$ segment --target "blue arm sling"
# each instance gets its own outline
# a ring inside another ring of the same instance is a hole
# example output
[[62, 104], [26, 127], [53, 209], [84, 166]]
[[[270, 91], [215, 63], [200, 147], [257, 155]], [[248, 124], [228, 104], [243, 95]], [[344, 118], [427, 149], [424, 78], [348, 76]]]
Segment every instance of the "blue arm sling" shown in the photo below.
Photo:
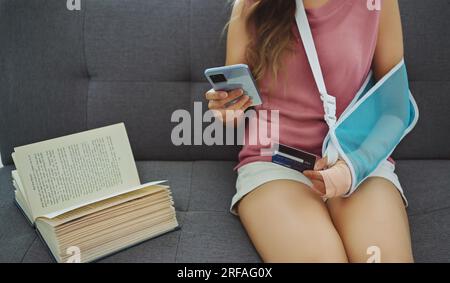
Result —
[[302, 0], [296, 0], [296, 21], [309, 63], [324, 106], [324, 119], [329, 127], [329, 131], [324, 140], [322, 148], [322, 156], [327, 156], [329, 166], [334, 165], [339, 158], [343, 159], [349, 167], [352, 175], [352, 184], [350, 190], [343, 196], [348, 196], [384, 161], [389, 157], [400, 142], [415, 126], [419, 117], [418, 107], [409, 89], [408, 77], [405, 64], [403, 59], [380, 80], [376, 82], [373, 76], [373, 72], [370, 72], [365, 82], [352, 101], [338, 119], [336, 119], [336, 98], [327, 92], [310, 27]]

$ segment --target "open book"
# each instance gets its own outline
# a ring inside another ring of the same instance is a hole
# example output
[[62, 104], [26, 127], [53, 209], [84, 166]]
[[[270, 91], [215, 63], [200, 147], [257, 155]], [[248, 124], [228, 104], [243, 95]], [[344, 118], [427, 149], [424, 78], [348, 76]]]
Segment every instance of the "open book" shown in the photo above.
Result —
[[44, 241], [58, 262], [87, 262], [96, 260], [107, 255], [178, 228], [178, 224], [171, 194], [168, 186], [163, 185], [164, 181], [157, 181], [141, 185], [124, 124], [119, 124], [100, 128], [15, 148], [12, 157], [17, 170], [12, 170], [12, 176], [16, 203]]

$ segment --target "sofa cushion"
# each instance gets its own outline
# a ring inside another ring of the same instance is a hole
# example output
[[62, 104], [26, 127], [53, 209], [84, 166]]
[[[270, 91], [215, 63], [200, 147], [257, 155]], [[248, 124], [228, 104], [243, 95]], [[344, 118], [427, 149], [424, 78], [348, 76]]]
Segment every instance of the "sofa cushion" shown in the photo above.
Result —
[[433, 211], [450, 208], [450, 180], [448, 177], [448, 172], [450, 172], [450, 160], [397, 160], [396, 171], [409, 203], [408, 212], [409, 215], [416, 215], [429, 213]]
[[235, 263], [248, 262], [259, 262], [260, 259], [249, 239], [238, 218], [227, 212], [213, 211], [187, 211], [182, 229], [176, 262], [231, 262]]
[[[12, 164], [10, 153], [17, 146], [123, 121], [126, 125], [136, 160], [236, 160], [238, 147], [176, 146], [172, 144], [170, 133], [174, 125], [169, 119], [174, 109], [185, 109], [193, 115], [193, 101], [204, 101], [203, 94], [209, 87], [203, 75], [204, 68], [224, 65], [226, 37], [221, 33], [229, 17], [232, 0], [130, 0], [125, 2], [118, 0], [98, 1], [82, 0], [80, 11], [68, 11], [64, 0], [5, 0], [0, 2], [0, 74], [0, 94], [2, 98], [0, 105], [0, 133], [4, 133], [0, 139], [0, 150], [4, 164]], [[397, 159], [429, 159], [450, 158], [450, 149], [445, 143], [449, 137], [450, 120], [445, 118], [448, 102], [450, 57], [448, 20], [450, 11], [445, 0], [434, 1], [433, 5], [421, 0], [400, 0], [405, 38], [405, 54], [412, 90], [419, 103], [421, 118], [417, 127], [398, 148], [394, 154]], [[418, 17], [427, 21], [417, 21]]]
[[450, 81], [414, 81], [409, 83], [411, 91], [418, 105], [419, 111], [419, 119], [415, 128], [405, 138], [395, 150], [393, 154], [394, 159], [450, 159], [450, 147], [446, 144], [449, 139], [450, 119], [448, 118], [448, 103], [444, 102], [448, 99], [448, 93], [450, 93]]
[[228, 212], [232, 198], [236, 191], [235, 185], [237, 174], [233, 171], [233, 167], [237, 164], [235, 162], [219, 161], [196, 161], [193, 166], [192, 177], [192, 185], [191, 194], [189, 202], [189, 210], [200, 211], [213, 211]]
[[420, 214], [410, 215], [409, 218], [411, 233], [414, 256], [416, 261], [419, 262], [450, 263], [450, 207], [440, 209]]
[[[136, 163], [142, 182], [160, 179], [169, 179], [178, 215], [178, 219], [182, 226], [181, 230], [165, 235], [104, 259], [107, 262], [126, 262], [130, 261], [159, 262], [188, 262], [192, 261], [213, 262], [252, 262], [260, 260], [237, 217], [228, 212], [231, 198], [235, 191], [236, 174], [231, 170], [236, 162], [205, 161], [185, 162], [149, 161]], [[438, 178], [450, 170], [450, 161], [428, 160], [414, 161], [397, 161], [397, 173], [410, 204], [408, 209], [415, 257], [418, 262], [443, 261], [450, 261], [450, 250], [446, 248], [450, 242], [450, 204], [449, 179]], [[21, 261], [34, 262], [51, 261], [50, 256], [25, 219], [13, 203], [13, 188], [11, 182], [12, 165], [0, 169], [0, 236], [0, 261], [9, 262], [17, 262]]]
[[[219, 36], [229, 16], [230, 1], [180, 0], [135, 0], [81, 1], [81, 11], [68, 11], [64, 0], [37, 0], [32, 2], [21, 0], [0, 1], [0, 41], [4, 43], [0, 51], [0, 71], [5, 76], [0, 76], [0, 94], [3, 99], [0, 105], [0, 133], [7, 133], [0, 140], [0, 151], [4, 164], [12, 164], [10, 153], [17, 146], [119, 122], [125, 122], [136, 160], [199, 160], [203, 152], [198, 146], [173, 146], [171, 139], [171, 131], [175, 124], [171, 122], [171, 114], [178, 109], [184, 109], [192, 113], [192, 95], [204, 100], [202, 95], [207, 88], [191, 88], [192, 83], [198, 81], [206, 82], [202, 69], [206, 66], [223, 65], [225, 40]], [[208, 149], [212, 154], [207, 159], [235, 160], [236, 156], [217, 148]]]

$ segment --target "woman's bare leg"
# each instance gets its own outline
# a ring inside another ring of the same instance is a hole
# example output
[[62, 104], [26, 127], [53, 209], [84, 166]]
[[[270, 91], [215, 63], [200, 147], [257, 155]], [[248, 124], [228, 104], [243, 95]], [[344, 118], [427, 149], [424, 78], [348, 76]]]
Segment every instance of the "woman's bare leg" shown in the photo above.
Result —
[[343, 244], [330, 218], [327, 208], [321, 198], [302, 183], [289, 180], [277, 180], [266, 183], [248, 194], [237, 204], [239, 216], [246, 230], [254, 245], [264, 262], [347, 262], [347, 258]]
[[334, 223], [343, 241], [350, 262], [367, 262], [372, 253], [372, 259], [376, 259], [376, 253], [379, 252], [381, 262], [412, 262], [413, 258], [408, 220], [402, 198], [395, 186], [389, 181], [380, 177], [369, 177], [361, 185], [349, 198], [337, 198], [328, 200], [327, 204]]

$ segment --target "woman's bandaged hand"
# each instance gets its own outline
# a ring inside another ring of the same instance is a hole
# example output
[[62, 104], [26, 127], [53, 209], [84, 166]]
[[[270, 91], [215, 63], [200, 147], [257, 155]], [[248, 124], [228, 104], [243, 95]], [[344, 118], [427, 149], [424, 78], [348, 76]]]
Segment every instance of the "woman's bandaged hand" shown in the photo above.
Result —
[[310, 179], [313, 185], [313, 190], [320, 194], [323, 197], [327, 198], [331, 198], [341, 196], [348, 192], [351, 186], [352, 181], [351, 174], [350, 170], [345, 161], [339, 159], [333, 166], [327, 168], [327, 156], [318, 160], [315, 165], [314, 170], [307, 170], [302, 173]]

